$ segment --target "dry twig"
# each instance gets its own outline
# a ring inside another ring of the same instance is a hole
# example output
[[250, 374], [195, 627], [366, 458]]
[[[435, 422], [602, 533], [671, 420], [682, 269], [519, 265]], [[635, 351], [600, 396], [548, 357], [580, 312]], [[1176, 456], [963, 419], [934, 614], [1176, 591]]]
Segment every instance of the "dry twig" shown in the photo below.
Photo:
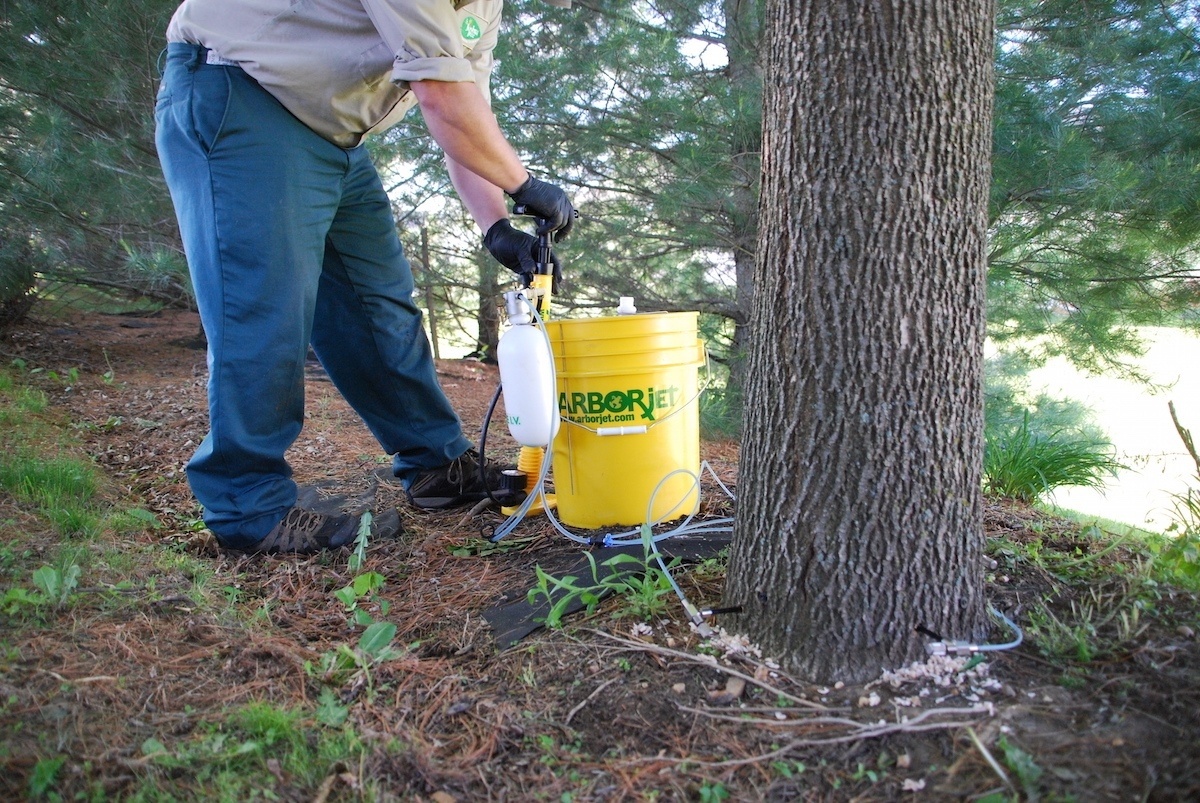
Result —
[[601, 684], [582, 701], [571, 709], [566, 716], [564, 721], [564, 725], [569, 725], [575, 715], [585, 707], [589, 702], [595, 698], [606, 688], [619, 680], [621, 678], [611, 678]]

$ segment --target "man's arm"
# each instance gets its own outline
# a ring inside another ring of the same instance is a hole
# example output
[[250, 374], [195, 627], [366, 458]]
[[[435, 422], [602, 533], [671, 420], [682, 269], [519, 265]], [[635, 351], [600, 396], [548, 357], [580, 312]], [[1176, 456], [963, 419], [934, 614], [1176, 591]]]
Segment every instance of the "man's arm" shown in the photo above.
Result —
[[[507, 218], [502, 197], [484, 185], [488, 184], [505, 193], [539, 220], [539, 233], [556, 232], [556, 240], [566, 237], [571, 229], [576, 213], [567, 195], [558, 187], [534, 178], [525, 168], [514, 150], [503, 135], [484, 95], [473, 82], [413, 81], [410, 86], [417, 98], [428, 128], [449, 159], [452, 179], [469, 211], [486, 233], [502, 218]], [[474, 181], [468, 174], [473, 174], [482, 181]]]
[[505, 192], [513, 193], [525, 182], [529, 175], [516, 153], [504, 136], [486, 100], [476, 85], [469, 82], [427, 81], [413, 81], [409, 87], [415, 95], [430, 133], [449, 158], [452, 179], [461, 196], [465, 188], [471, 199], [463, 195], [464, 202], [483, 230], [504, 214], [503, 196], [498, 196], [501, 213], [489, 221], [481, 220], [472, 204], [478, 204], [484, 219], [495, 214], [492, 204], [478, 197], [486, 193], [468, 178], [461, 175], [464, 170]]
[[486, 233], [494, 223], [508, 216], [507, 207], [504, 194], [499, 187], [458, 163], [447, 155], [447, 166], [451, 180], [462, 202], [482, 232]]

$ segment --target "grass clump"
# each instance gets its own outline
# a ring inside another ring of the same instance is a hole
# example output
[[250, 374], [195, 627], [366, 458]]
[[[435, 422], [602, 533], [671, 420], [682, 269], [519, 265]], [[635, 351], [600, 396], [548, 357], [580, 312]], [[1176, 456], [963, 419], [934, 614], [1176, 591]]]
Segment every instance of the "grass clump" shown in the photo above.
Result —
[[356, 765], [365, 747], [352, 729], [323, 727], [300, 711], [257, 700], [232, 711], [223, 720], [203, 724], [186, 738], [169, 745], [154, 737], [144, 740], [141, 750], [148, 772], [141, 778], [140, 788], [128, 799], [143, 801], [174, 799], [178, 791], [177, 778], [181, 774], [204, 789], [205, 799], [235, 801], [257, 798], [263, 789], [273, 789], [275, 794], [287, 789], [298, 790], [316, 788], [331, 769], [339, 764]]
[[1055, 488], [1067, 486], [1099, 487], [1123, 466], [1113, 458], [1111, 444], [1101, 440], [1078, 436], [1060, 430], [1045, 434], [1037, 432], [1030, 426], [1030, 419], [1027, 414], [1017, 426], [990, 426], [985, 430], [984, 489], [988, 493], [1031, 503]]
[[101, 473], [90, 460], [77, 454], [73, 443], [63, 443], [64, 429], [46, 420], [44, 414], [48, 404], [46, 396], [41, 390], [17, 383], [9, 373], [0, 370], [0, 488], [35, 515], [50, 522], [58, 533], [65, 536], [89, 539], [95, 537], [106, 527], [125, 533], [156, 527], [158, 522], [151, 512], [138, 509], [106, 511], [100, 501]]
[[88, 463], [76, 458], [51, 456], [41, 457], [28, 454], [7, 452], [0, 456], [0, 488], [8, 492], [17, 500], [32, 506], [35, 510], [50, 521], [62, 535], [91, 537], [97, 534], [102, 524], [96, 501], [98, 482], [95, 469]]

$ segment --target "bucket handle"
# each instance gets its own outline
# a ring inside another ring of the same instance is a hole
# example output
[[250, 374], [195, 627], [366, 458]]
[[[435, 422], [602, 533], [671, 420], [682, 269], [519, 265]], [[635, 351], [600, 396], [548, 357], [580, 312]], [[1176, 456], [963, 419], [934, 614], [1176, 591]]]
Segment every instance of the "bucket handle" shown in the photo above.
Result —
[[698, 387], [696, 393], [683, 404], [678, 406], [667, 415], [647, 425], [631, 426], [598, 427], [594, 428], [573, 421], [560, 415], [560, 420], [564, 423], [587, 431], [599, 437], [645, 434], [652, 428], [669, 420], [698, 400], [712, 380], [710, 357], [708, 350], [703, 348], [704, 356], [705, 379]]

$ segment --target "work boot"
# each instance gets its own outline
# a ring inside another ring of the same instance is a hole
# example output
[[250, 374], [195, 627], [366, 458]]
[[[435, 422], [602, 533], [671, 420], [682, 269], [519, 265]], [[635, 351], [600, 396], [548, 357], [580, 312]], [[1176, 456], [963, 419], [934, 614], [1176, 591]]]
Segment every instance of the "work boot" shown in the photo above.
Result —
[[420, 471], [407, 490], [408, 499], [416, 507], [428, 510], [437, 510], [458, 507], [485, 499], [489, 496], [488, 489], [495, 493], [502, 487], [502, 468], [488, 460], [484, 470], [484, 480], [480, 475], [480, 455], [476, 450], [471, 449], [442, 467]]
[[[334, 515], [317, 512], [293, 505], [276, 526], [263, 539], [248, 547], [227, 549], [248, 554], [263, 553], [279, 553], [310, 554], [347, 545], [354, 542], [360, 529], [362, 514], [341, 513]], [[370, 536], [374, 538], [386, 538], [395, 536], [399, 530], [399, 518], [394, 508], [372, 516]]]

